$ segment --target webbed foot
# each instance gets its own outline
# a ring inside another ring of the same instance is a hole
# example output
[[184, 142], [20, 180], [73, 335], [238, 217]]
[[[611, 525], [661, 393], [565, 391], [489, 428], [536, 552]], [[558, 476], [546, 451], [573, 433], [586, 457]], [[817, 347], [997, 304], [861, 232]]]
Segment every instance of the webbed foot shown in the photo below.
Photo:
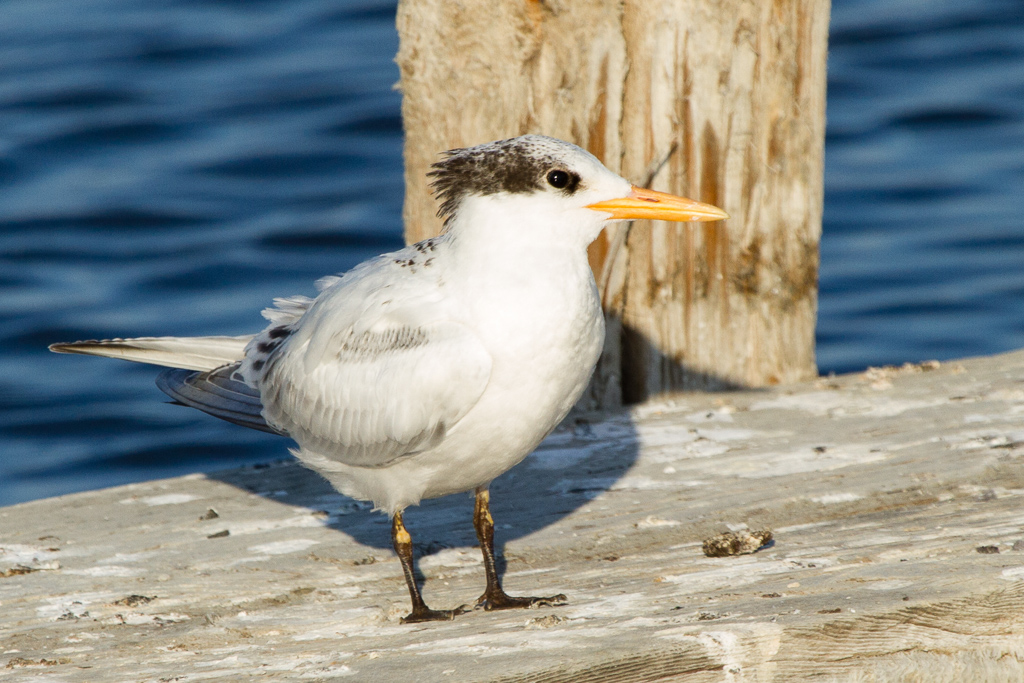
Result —
[[400, 620], [403, 624], [427, 622], [432, 621], [451, 621], [458, 615], [462, 614], [468, 611], [466, 606], [461, 606], [452, 610], [434, 610], [423, 606], [418, 608], [414, 608], [412, 612]]
[[546, 597], [515, 597], [509, 596], [503, 592], [490, 595], [486, 593], [480, 597], [476, 604], [476, 609], [493, 610], [518, 609], [530, 609], [545, 606], [559, 606], [567, 604], [567, 597], [563, 594]]

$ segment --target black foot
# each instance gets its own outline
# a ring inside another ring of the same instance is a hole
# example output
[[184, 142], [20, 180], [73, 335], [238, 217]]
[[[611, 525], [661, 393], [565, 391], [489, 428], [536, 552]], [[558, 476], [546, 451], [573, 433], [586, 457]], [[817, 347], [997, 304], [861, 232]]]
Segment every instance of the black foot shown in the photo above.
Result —
[[488, 611], [510, 609], [529, 609], [544, 606], [559, 606], [567, 604], [567, 598], [563, 593], [548, 597], [512, 597], [502, 592], [493, 595], [483, 594], [477, 603], [475, 609], [483, 609]]
[[449, 621], [453, 620], [455, 616], [465, 613], [468, 609], [464, 606], [451, 610], [435, 610], [427, 608], [419, 609], [414, 609], [411, 613], [400, 620], [403, 624], [433, 621]]

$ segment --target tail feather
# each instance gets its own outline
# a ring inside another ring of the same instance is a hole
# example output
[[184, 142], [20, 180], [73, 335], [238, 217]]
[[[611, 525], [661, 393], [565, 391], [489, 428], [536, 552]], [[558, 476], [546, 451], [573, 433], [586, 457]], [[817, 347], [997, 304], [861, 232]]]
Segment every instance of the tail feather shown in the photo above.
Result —
[[262, 415], [262, 405], [258, 391], [232, 376], [238, 367], [238, 362], [205, 372], [198, 372], [181, 369], [172, 369], [161, 372], [156, 381], [158, 388], [179, 403], [202, 411], [219, 418], [241, 426], [277, 434], [284, 434], [267, 424]]
[[124, 360], [191, 370], [208, 371], [241, 360], [244, 356], [244, 349], [254, 335], [232, 337], [226, 336], [191, 337], [150, 337], [127, 339], [93, 340], [54, 344], [49, 347], [51, 351], [61, 353], [80, 354], [119, 358]]

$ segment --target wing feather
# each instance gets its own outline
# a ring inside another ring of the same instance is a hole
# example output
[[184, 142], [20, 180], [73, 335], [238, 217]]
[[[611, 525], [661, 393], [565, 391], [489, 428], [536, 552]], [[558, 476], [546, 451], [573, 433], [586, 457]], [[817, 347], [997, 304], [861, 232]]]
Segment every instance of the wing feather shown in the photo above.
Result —
[[491, 357], [473, 331], [449, 314], [435, 268], [410, 269], [407, 259], [395, 258], [405, 251], [379, 258], [329, 283], [300, 319], [288, 326], [286, 337], [262, 342], [258, 335], [250, 346], [254, 355], [259, 347], [269, 351], [258, 365], [242, 363], [248, 381], [259, 388], [267, 422], [313, 452], [353, 466], [378, 467], [440, 444], [447, 432], [478, 402], [490, 377]]
[[258, 392], [232, 377], [239, 364], [235, 363], [206, 372], [174, 368], [165, 371], [159, 375], [156, 381], [158, 387], [177, 402], [197, 409], [224, 420], [243, 426], [272, 433], [282, 433], [267, 424], [261, 414], [262, 408]]

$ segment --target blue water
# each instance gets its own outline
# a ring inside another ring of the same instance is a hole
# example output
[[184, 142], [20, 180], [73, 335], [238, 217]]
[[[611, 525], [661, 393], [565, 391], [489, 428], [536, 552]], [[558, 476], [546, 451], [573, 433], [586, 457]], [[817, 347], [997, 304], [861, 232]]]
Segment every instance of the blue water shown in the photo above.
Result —
[[[401, 244], [402, 165], [393, 2], [300, 0], [232, 2], [225, 0], [7, 0], [0, 13], [0, 504], [139, 480], [286, 457], [285, 441], [165, 404], [150, 367], [47, 353], [53, 341], [119, 336], [249, 333], [263, 324], [258, 312], [275, 296], [312, 293], [312, 281]], [[834, 0], [830, 56], [825, 223], [822, 250], [818, 358], [822, 372], [858, 370], [870, 365], [998, 352], [1024, 346], [1024, 4], [1016, 0]]]
[[864, 366], [995, 353], [1024, 346], [1024, 3], [1017, 0], [834, 0], [830, 38], [825, 213], [821, 255], [818, 357], [820, 371], [853, 371]]

